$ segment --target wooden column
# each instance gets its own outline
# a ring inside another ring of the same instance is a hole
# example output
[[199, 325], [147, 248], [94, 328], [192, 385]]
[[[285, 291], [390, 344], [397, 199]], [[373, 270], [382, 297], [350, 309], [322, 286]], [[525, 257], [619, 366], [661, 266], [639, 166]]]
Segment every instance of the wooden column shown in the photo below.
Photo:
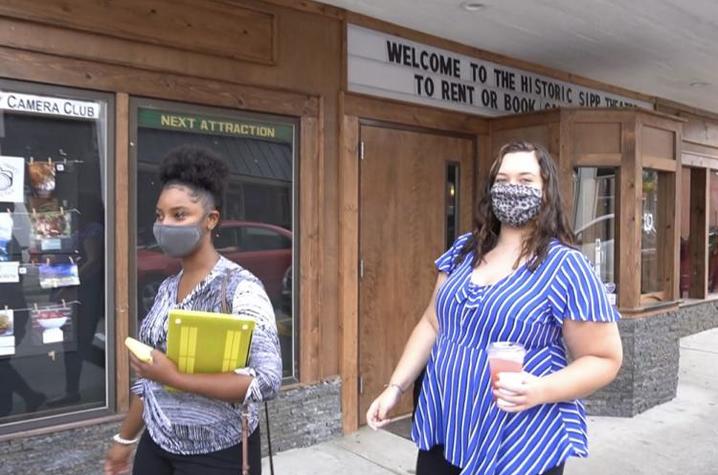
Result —
[[118, 412], [125, 412], [129, 407], [129, 356], [123, 340], [129, 335], [129, 239], [130, 235], [129, 216], [129, 98], [127, 93], [117, 93], [116, 97], [115, 138], [115, 249], [115, 355], [109, 356], [116, 358], [116, 408]]
[[680, 199], [680, 173], [659, 172], [658, 187], [660, 191], [657, 221], [657, 233], [663, 233], [664, 238], [657, 251], [657, 257], [659, 261], [658, 271], [660, 281], [665, 294], [665, 301], [677, 301], [680, 297], [678, 286], [679, 282], [680, 256], [680, 221], [678, 221], [678, 214]]
[[300, 313], [299, 378], [301, 383], [313, 383], [319, 379], [321, 330], [320, 323], [321, 294], [319, 288], [323, 265], [322, 254], [319, 247], [320, 231], [322, 220], [319, 204], [323, 187], [320, 130], [321, 121], [315, 117], [303, 116], [300, 123], [300, 139], [299, 174], [300, 180], [299, 195], [299, 247], [300, 251], [299, 284], [300, 297], [299, 301]]
[[615, 252], [618, 257], [617, 263], [618, 269], [618, 282], [620, 282], [620, 290], [618, 296], [618, 303], [619, 309], [634, 309], [640, 306], [641, 286], [641, 223], [642, 177], [640, 164], [637, 158], [637, 151], [640, 139], [637, 133], [637, 125], [633, 117], [627, 117], [622, 122], [621, 148], [622, 164], [619, 175], [619, 197], [616, 208], [618, 228], [617, 233], [617, 245]]
[[343, 433], [355, 432], [359, 427], [358, 416], [358, 370], [359, 352], [358, 345], [359, 291], [358, 287], [359, 233], [359, 169], [358, 160], [359, 122], [356, 116], [344, 116], [341, 124], [340, 169], [339, 173], [340, 189], [339, 241], [340, 245], [339, 302], [342, 347], [340, 367], [342, 379], [341, 396]]
[[573, 138], [571, 118], [574, 116], [570, 111], [561, 111], [561, 118], [559, 122], [550, 124], [549, 129], [549, 135], [550, 139], [549, 150], [556, 161], [559, 174], [559, 182], [563, 203], [563, 208], [567, 214], [570, 226], [575, 227], [574, 212], [574, 194], [573, 171], [575, 166], [574, 159]]
[[709, 216], [710, 171], [704, 168], [690, 168], [691, 175], [690, 200], [690, 228], [688, 244], [688, 249], [691, 271], [691, 284], [688, 291], [690, 298], [705, 299], [708, 294], [708, 238]]

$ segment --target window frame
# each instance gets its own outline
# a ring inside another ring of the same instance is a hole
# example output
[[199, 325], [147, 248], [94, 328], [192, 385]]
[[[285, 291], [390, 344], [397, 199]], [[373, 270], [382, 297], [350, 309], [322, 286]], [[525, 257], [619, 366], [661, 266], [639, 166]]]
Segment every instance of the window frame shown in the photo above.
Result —
[[118, 403], [117, 392], [118, 380], [121, 376], [117, 374], [116, 345], [117, 322], [115, 317], [117, 282], [115, 271], [115, 257], [116, 207], [121, 205], [116, 202], [115, 146], [116, 134], [116, 94], [79, 88], [0, 78], [0, 91], [12, 90], [19, 93], [45, 95], [78, 100], [103, 101], [106, 108], [106, 116], [104, 120], [104, 137], [105, 141], [104, 164], [100, 164], [100, 172], [104, 174], [105, 184], [102, 196], [105, 216], [104, 256], [105, 262], [105, 407], [74, 410], [70, 409], [66, 412], [30, 419], [0, 424], [0, 438], [7, 435], [90, 420], [115, 415]]
[[[292, 127], [292, 214], [292, 288], [292, 370], [291, 375], [283, 377], [282, 385], [286, 386], [298, 383], [301, 377], [301, 329], [300, 298], [301, 292], [299, 275], [300, 255], [301, 250], [299, 241], [301, 224], [299, 218], [300, 179], [299, 172], [301, 122], [300, 118], [275, 114], [265, 114], [192, 103], [131, 96], [129, 100], [129, 155], [130, 159], [129, 174], [129, 249], [133, 250], [137, 249], [137, 188], [138, 156], [137, 142], [139, 129], [138, 113], [140, 109], [151, 109], [193, 115], [205, 115], [215, 117], [225, 117], [229, 120], [239, 120], [244, 119], [272, 123], [279, 125]], [[129, 252], [129, 335], [137, 335], [137, 265], [135, 252]], [[241, 239], [237, 236], [238, 246]], [[250, 179], [253, 183], [258, 179]]]

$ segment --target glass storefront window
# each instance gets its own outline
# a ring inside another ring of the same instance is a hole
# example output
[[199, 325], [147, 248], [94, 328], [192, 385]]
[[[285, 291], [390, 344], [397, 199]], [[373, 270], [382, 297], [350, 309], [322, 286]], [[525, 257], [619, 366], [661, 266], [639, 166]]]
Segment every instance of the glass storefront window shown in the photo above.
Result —
[[691, 209], [691, 168], [683, 167], [681, 175], [681, 229], [680, 233], [681, 237], [680, 242], [680, 294], [682, 299], [688, 298], [693, 279], [693, 274], [691, 262], [690, 241]]
[[39, 418], [67, 416], [71, 413], [108, 409], [112, 403], [113, 369], [107, 357], [114, 339], [112, 321], [108, 318], [107, 267], [108, 218], [105, 210], [108, 196], [107, 163], [110, 98], [104, 95], [71, 90], [0, 81], [0, 433]]
[[661, 279], [662, 273], [662, 263], [659, 258], [659, 251], [662, 247], [664, 237], [659, 230], [663, 229], [661, 225], [659, 208], [661, 195], [660, 188], [660, 175], [658, 171], [645, 169], [642, 175], [642, 199], [641, 254], [641, 294], [657, 294], [664, 290]]
[[709, 216], [708, 239], [708, 293], [714, 293], [718, 292], [718, 171], [711, 171], [709, 177]]
[[576, 236], [576, 244], [592, 263], [597, 274], [606, 285], [609, 293], [615, 292], [615, 203], [616, 173], [614, 168], [579, 167], [575, 170], [574, 197], [574, 232]]
[[137, 183], [136, 196], [136, 300], [138, 321], [144, 318], [162, 281], [180, 270], [180, 261], [164, 255], [155, 243], [152, 230], [155, 215], [154, 206], [160, 192], [158, 174], [159, 163], [167, 152], [179, 145], [194, 144], [212, 149], [227, 161], [231, 172], [221, 223], [214, 242], [218, 252], [254, 273], [262, 282], [274, 306], [280, 340], [285, 378], [297, 378], [297, 361], [295, 295], [295, 249], [294, 234], [296, 123], [290, 119], [259, 117], [214, 109], [138, 100], [134, 108], [137, 126], [135, 142]]

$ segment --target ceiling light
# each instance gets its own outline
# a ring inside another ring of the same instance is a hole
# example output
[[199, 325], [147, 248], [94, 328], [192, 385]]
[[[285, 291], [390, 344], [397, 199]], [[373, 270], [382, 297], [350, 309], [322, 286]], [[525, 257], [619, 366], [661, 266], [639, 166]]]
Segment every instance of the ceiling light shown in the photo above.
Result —
[[689, 85], [691, 87], [697, 87], [695, 88], [705, 87], [710, 85], [710, 83], [703, 81], [692, 81], [694, 82], [690, 82]]
[[486, 6], [484, 3], [468, 1], [465, 1], [460, 4], [461, 8], [465, 10], [470, 12], [474, 12], [482, 10], [486, 8]]

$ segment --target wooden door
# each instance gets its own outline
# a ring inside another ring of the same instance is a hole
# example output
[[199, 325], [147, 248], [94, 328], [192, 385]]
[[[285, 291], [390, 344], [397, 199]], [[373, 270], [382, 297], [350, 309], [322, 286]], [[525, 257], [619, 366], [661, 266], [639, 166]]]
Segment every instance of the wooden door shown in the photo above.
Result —
[[[406, 342], [429, 300], [437, 274], [432, 261], [446, 249], [451, 236], [447, 236], [447, 207], [451, 200], [447, 181], [449, 165], [458, 167], [457, 233], [470, 230], [474, 195], [474, 141], [466, 138], [362, 125], [363, 158], [360, 162], [360, 241], [359, 338], [359, 420], [363, 425], [369, 404], [383, 389], [400, 357]], [[412, 411], [411, 390], [407, 392], [396, 414], [406, 414]]]

